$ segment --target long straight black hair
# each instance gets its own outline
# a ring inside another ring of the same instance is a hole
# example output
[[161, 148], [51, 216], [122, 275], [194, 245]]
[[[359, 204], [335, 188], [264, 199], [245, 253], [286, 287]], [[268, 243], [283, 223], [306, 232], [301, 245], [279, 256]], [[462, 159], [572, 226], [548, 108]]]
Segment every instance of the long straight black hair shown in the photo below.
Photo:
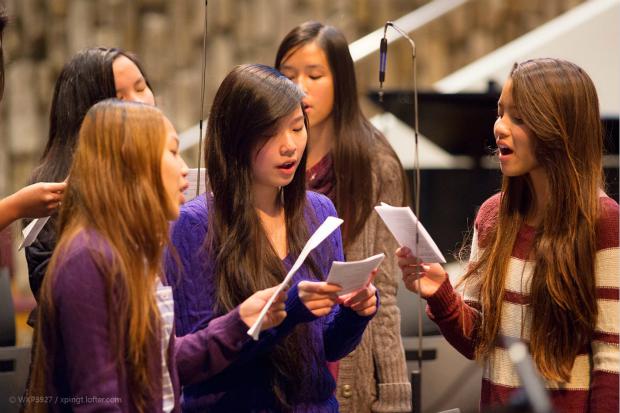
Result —
[[[116, 48], [88, 48], [77, 53], [64, 66], [55, 84], [50, 111], [48, 139], [39, 164], [35, 169], [30, 179], [30, 183], [43, 182], [60, 182], [67, 178], [73, 159], [73, 155], [77, 145], [80, 127], [89, 109], [95, 104], [103, 100], [116, 97], [113, 67], [114, 60], [120, 56], [125, 56], [136, 64], [150, 89], [146, 75], [136, 57], [131, 54]], [[46, 255], [50, 257], [56, 243], [57, 225], [57, 214], [54, 214], [37, 239], [35, 245], [26, 248], [26, 256], [29, 266], [31, 288], [36, 296], [40, 287], [41, 279], [48, 262]], [[24, 225], [29, 221], [25, 220]]]
[[[286, 276], [284, 267], [261, 224], [260, 219], [253, 205], [252, 192], [252, 153], [276, 133], [281, 120], [302, 106], [303, 92], [287, 78], [269, 66], [253, 64], [235, 67], [222, 82], [215, 96], [208, 122], [204, 157], [210, 186], [213, 193], [213, 205], [209, 210], [209, 233], [205, 246], [209, 256], [214, 257], [217, 288], [216, 313], [222, 314], [231, 310], [256, 291], [276, 285]], [[311, 331], [303, 322], [270, 353], [274, 394], [282, 410], [287, 410], [294, 404], [312, 400], [327, 383], [307, 383], [299, 377], [308, 377], [302, 372], [322, 362], [309, 344]], [[304, 151], [291, 184], [281, 188], [280, 201], [284, 209], [288, 249], [292, 257], [299, 254], [308, 236], [305, 214], [310, 212], [306, 207], [305, 175], [306, 155]], [[319, 271], [312, 254], [307, 259], [312, 275], [318, 279]], [[307, 119], [304, 112], [304, 123], [307, 130]]]
[[120, 56], [124, 56], [131, 60], [138, 68], [145, 79], [147, 85], [151, 88], [145, 73], [136, 57], [132, 54], [116, 48], [89, 48], [79, 52], [68, 61], [63, 68], [55, 84], [50, 111], [48, 139], [41, 159], [31, 178], [31, 182], [59, 182], [66, 178], [70, 168], [79, 133], [80, 127], [85, 116], [89, 109], [96, 103], [103, 100], [116, 97], [116, 93], [113, 70], [113, 61]]
[[[391, 155], [400, 166], [399, 159], [387, 140], [364, 116], [358, 103], [356, 79], [353, 61], [349, 52], [347, 40], [341, 31], [334, 27], [325, 25], [319, 22], [309, 21], [294, 28], [283, 39], [276, 54], [275, 67], [279, 69], [286, 58], [304, 45], [314, 42], [325, 52], [333, 78], [334, 100], [332, 112], [335, 144], [332, 152], [336, 194], [334, 203], [340, 217], [344, 219], [343, 239], [345, 247], [350, 245], [360, 233], [378, 200], [372, 177], [373, 154], [379, 151]], [[403, 201], [408, 199], [405, 173], [401, 166]]]

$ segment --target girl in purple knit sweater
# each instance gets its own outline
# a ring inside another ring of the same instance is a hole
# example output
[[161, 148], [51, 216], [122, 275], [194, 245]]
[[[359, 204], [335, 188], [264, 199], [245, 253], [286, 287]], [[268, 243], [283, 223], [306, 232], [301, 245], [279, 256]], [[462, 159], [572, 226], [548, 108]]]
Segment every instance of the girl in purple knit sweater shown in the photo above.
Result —
[[[274, 69], [263, 65], [238, 66], [225, 78], [215, 97], [208, 123], [205, 159], [211, 192], [195, 199], [182, 208], [179, 220], [174, 225], [171, 238], [180, 258], [181, 269], [172, 256], [167, 259], [167, 277], [174, 291], [177, 334], [182, 336], [209, 324], [213, 318], [227, 312], [255, 291], [279, 284], [291, 267], [309, 236], [329, 215], [336, 216], [333, 204], [323, 195], [305, 191], [305, 176], [307, 121], [301, 102], [303, 94], [293, 83]], [[334, 260], [343, 260], [341, 234], [337, 230], [311, 254], [293, 279], [286, 304], [287, 317], [281, 325], [263, 332], [257, 342], [240, 343], [242, 356], [219, 375], [183, 388], [183, 407], [185, 411], [232, 412], [260, 411], [338, 412], [338, 405], [334, 394], [335, 384], [325, 362], [338, 360], [356, 347], [368, 322], [375, 313], [378, 305], [376, 291], [372, 284], [343, 300], [338, 298], [339, 286], [322, 282]]]

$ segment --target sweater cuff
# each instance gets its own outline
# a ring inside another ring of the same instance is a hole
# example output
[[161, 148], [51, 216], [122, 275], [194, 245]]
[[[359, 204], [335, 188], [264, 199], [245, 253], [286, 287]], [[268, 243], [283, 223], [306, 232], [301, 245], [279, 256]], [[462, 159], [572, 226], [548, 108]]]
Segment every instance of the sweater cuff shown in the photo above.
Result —
[[250, 329], [240, 317], [239, 306], [238, 306], [223, 316], [218, 317], [210, 322], [209, 327], [210, 329], [216, 328], [224, 330], [227, 332], [228, 338], [232, 343], [236, 343], [237, 349], [250, 340], [250, 336], [246, 332]]
[[309, 322], [318, 318], [312, 313], [299, 298], [298, 285], [297, 283], [287, 291], [286, 309], [287, 315], [287, 319], [296, 323]]
[[341, 311], [343, 311], [343, 316], [352, 320], [360, 320], [366, 323], [370, 322], [378, 312], [380, 305], [380, 296], [378, 288], [375, 293], [376, 301], [375, 310], [372, 314], [365, 316], [360, 315], [349, 307], [339, 304]]
[[411, 385], [408, 381], [404, 383], [378, 383], [378, 396], [376, 401], [374, 401], [371, 408], [372, 412], [412, 412], [411, 402], [412, 398], [411, 389]]
[[451, 314], [457, 304], [455, 295], [456, 293], [453, 288], [448, 277], [446, 278], [439, 288], [434, 294], [427, 298], [427, 303], [430, 310], [429, 316], [434, 319], [441, 319]]

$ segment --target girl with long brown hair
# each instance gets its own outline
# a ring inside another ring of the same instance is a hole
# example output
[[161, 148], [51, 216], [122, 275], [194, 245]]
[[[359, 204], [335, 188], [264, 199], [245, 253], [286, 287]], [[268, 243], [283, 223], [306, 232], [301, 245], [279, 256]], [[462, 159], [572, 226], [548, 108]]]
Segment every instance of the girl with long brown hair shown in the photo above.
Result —
[[[213, 318], [225, 313], [254, 291], [281, 283], [299, 255], [310, 234], [329, 216], [337, 213], [328, 198], [305, 190], [305, 172], [307, 131], [301, 91], [277, 70], [263, 65], [243, 65], [235, 68], [228, 74], [217, 91], [209, 118], [205, 151], [208, 180], [212, 192], [196, 198], [183, 207], [179, 219], [174, 225], [171, 238], [179, 254], [182, 268], [178, 270], [173, 259], [168, 259], [167, 276], [174, 289], [178, 332], [182, 336], [212, 322]], [[354, 349], [377, 307], [376, 291], [372, 283], [343, 301], [336, 296], [341, 287], [323, 282], [334, 260], [343, 260], [341, 234], [337, 229], [311, 253], [293, 278], [286, 303], [287, 319], [279, 326], [262, 333], [258, 341], [243, 346], [241, 359], [220, 374], [200, 383], [183, 387], [184, 411], [235, 412], [290, 411], [299, 412], [338, 412], [338, 404], [334, 394], [335, 384], [325, 361], [339, 359]]]
[[[171, 124], [157, 108], [143, 104], [122, 102], [114, 99], [97, 103], [87, 113], [81, 127], [59, 220], [60, 236], [41, 290], [32, 377], [26, 402], [27, 411], [58, 411], [89, 410], [156, 412], [179, 411], [180, 384], [204, 379], [226, 368], [239, 354], [239, 346], [250, 340], [246, 332], [274, 290], [259, 291], [202, 330], [175, 341], [173, 330], [173, 305], [170, 287], [164, 285], [161, 265], [168, 242], [169, 221], [177, 218], [186, 183], [187, 167], [179, 155], [177, 134]], [[283, 295], [269, 311], [264, 329], [279, 324], [285, 317]]]
[[[546, 58], [516, 63], [503, 87], [498, 106], [498, 117], [494, 127], [498, 157], [503, 176], [502, 190], [481, 206], [476, 218], [469, 265], [455, 292], [441, 266], [437, 264], [423, 265], [418, 292], [427, 299], [429, 316], [439, 325], [444, 335], [464, 356], [484, 361], [481, 407], [507, 403], [512, 392], [521, 385], [507, 355], [505, 339], [520, 339], [527, 343], [537, 369], [544, 378], [557, 412], [618, 412], [619, 359], [618, 334], [619, 249], [618, 204], [604, 193], [602, 166], [603, 135], [596, 91], [591, 79], [579, 66], [563, 60]], [[415, 260], [405, 247], [397, 251], [405, 283], [413, 291], [418, 291]]]
[[358, 260], [383, 252], [389, 259], [384, 260], [374, 281], [381, 297], [381, 305], [376, 316], [369, 325], [357, 349], [331, 368], [337, 378], [337, 394], [341, 413], [390, 412], [406, 412], [411, 410], [411, 394], [400, 330], [400, 313], [396, 303], [398, 268], [392, 253], [397, 247], [396, 242], [372, 208], [381, 202], [397, 206], [408, 204], [404, 170], [396, 154], [386, 139], [364, 116], [359, 105], [354, 65], [343, 33], [334, 27], [311, 21], [293, 28], [281, 42], [276, 55], [275, 66], [302, 89], [305, 94], [303, 102], [309, 121], [307, 188], [328, 196], [344, 220], [343, 241], [346, 260]]

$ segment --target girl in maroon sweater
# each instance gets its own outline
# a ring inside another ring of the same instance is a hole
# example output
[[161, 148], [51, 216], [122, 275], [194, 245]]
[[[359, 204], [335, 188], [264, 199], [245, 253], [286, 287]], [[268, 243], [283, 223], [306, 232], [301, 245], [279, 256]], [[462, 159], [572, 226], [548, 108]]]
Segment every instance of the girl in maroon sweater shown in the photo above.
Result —
[[519, 339], [527, 343], [537, 369], [544, 378], [556, 412], [618, 412], [619, 322], [617, 307], [619, 286], [618, 204], [604, 194], [602, 167], [603, 135], [596, 91], [590, 77], [574, 63], [556, 59], [537, 59], [515, 64], [504, 86], [498, 104], [498, 116], [494, 128], [498, 157], [503, 177], [502, 191], [485, 202], [479, 210], [475, 225], [469, 265], [455, 292], [440, 264], [423, 265], [418, 283], [415, 259], [405, 247], [397, 250], [406, 287], [428, 299], [428, 314], [437, 322], [446, 338], [464, 355], [484, 361], [481, 406], [506, 404], [514, 390], [522, 386], [505, 349], [506, 338]]

